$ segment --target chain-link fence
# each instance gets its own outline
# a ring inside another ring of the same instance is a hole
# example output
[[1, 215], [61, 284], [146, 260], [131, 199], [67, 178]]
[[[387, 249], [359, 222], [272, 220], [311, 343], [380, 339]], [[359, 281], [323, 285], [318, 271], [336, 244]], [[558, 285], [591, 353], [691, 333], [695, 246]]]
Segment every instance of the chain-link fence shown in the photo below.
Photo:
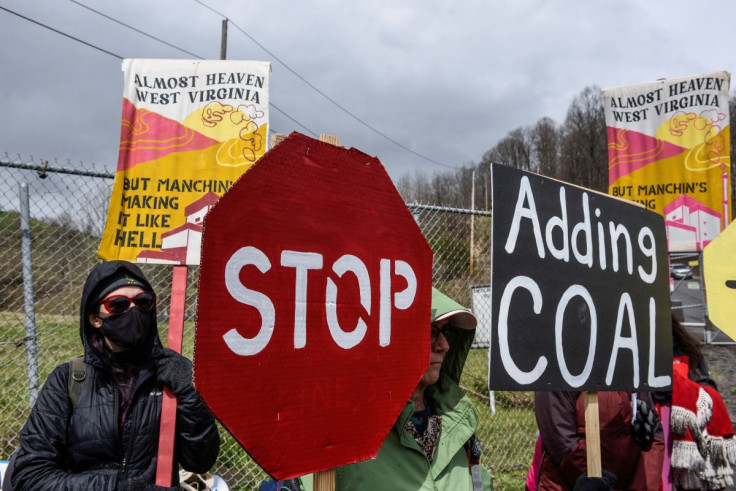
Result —
[[[56, 366], [81, 354], [78, 304], [86, 275], [97, 261], [96, 255], [114, 175], [104, 170], [89, 170], [91, 166], [15, 160], [5, 156], [0, 162], [0, 256], [3, 266], [0, 272], [0, 350], [3, 362], [3, 389], [0, 393], [0, 458], [7, 458], [16, 446], [19, 432], [28, 414], [30, 402], [50, 371]], [[490, 216], [488, 212], [442, 208], [417, 204], [408, 206], [435, 253], [433, 278], [435, 286], [464, 304], [473, 306], [479, 312], [480, 324], [476, 345], [468, 359], [461, 384], [474, 401], [480, 417], [479, 437], [484, 445], [484, 462], [496, 477], [496, 489], [521, 489], [532, 456], [535, 439], [533, 400], [530, 393], [487, 393], [487, 347], [489, 319], [486, 314], [490, 279]], [[223, 444], [214, 472], [224, 477], [233, 489], [254, 489], [267, 477], [223, 428], [221, 432]], [[158, 293], [161, 338], [166, 339], [168, 324], [166, 316], [171, 287], [172, 268], [168, 266], [142, 264], [142, 269]], [[183, 352], [191, 357], [196, 312], [198, 268], [189, 268]], [[26, 189], [29, 222], [24, 224], [21, 216]], [[28, 378], [33, 369], [33, 354], [37, 363], [37, 378]]]
[[[0, 350], [3, 362], [3, 389], [0, 393], [0, 458], [8, 457], [17, 444], [17, 437], [39, 387], [54, 367], [80, 354], [78, 303], [87, 273], [97, 261], [96, 255], [114, 177], [110, 172], [87, 165], [59, 164], [11, 159], [6, 155], [0, 162], [0, 259]], [[474, 402], [480, 416], [479, 436], [484, 446], [484, 462], [494, 474], [497, 489], [520, 489], [532, 456], [536, 430], [531, 393], [520, 392], [489, 393], [487, 389], [487, 350], [490, 337], [490, 212], [411, 204], [409, 208], [435, 253], [433, 275], [434, 285], [463, 304], [471, 306], [480, 320], [475, 343], [467, 362], [461, 385]], [[673, 271], [673, 311], [706, 343], [729, 342], [727, 338], [706, 323], [701, 256], [697, 254], [672, 255], [671, 263], [687, 266]], [[221, 454], [213, 471], [223, 476], [233, 489], [254, 489], [267, 477], [223, 428]], [[161, 338], [166, 339], [172, 270], [170, 266], [144, 264], [140, 266], [158, 293]], [[198, 268], [189, 268], [184, 337], [184, 353], [192, 356], [196, 312]]]

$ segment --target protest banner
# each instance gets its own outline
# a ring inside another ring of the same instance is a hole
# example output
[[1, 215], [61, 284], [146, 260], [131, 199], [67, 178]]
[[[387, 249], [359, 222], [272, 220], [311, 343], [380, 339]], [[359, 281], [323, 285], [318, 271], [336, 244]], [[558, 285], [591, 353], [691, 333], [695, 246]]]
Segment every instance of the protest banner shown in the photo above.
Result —
[[491, 296], [493, 317], [491, 340], [489, 386], [491, 390], [571, 390], [582, 391], [667, 389], [671, 384], [671, 323], [666, 241], [662, 217], [639, 206], [596, 192], [498, 164], [492, 164], [492, 257]]
[[221, 60], [161, 60], [127, 59], [123, 61], [124, 85], [119, 158], [105, 227], [98, 254], [103, 260], [121, 259], [136, 262], [188, 265], [199, 264], [202, 220], [205, 214], [234, 181], [266, 152], [268, 139], [268, 85], [271, 64], [264, 62]]
[[598, 394], [602, 390], [651, 390], [671, 388], [671, 355], [672, 343], [666, 243], [662, 217], [639, 206], [576, 186], [497, 164], [492, 164], [492, 241], [491, 308], [493, 314], [489, 355], [489, 390], [583, 391], [587, 469], [587, 476], [600, 477], [602, 473]]
[[729, 101], [730, 74], [726, 71], [697, 76], [660, 80], [655, 82], [604, 89], [603, 94], [607, 129], [609, 164], [609, 194], [640, 203], [665, 217], [669, 251], [700, 251], [730, 223], [731, 194]]
[[194, 352], [195, 385], [215, 415], [260, 466], [279, 481], [373, 458], [428, 365], [432, 251], [379, 160], [354, 149], [344, 149], [294, 133], [274, 147], [219, 200], [205, 219]]
[[[268, 80], [271, 65], [265, 62], [164, 60], [125, 59], [123, 63], [124, 84], [119, 155], [107, 217], [98, 255], [102, 259], [174, 265], [172, 284], [168, 347], [181, 352], [186, 290], [187, 266], [199, 264], [203, 218], [221, 194], [267, 150], [268, 120]], [[156, 485], [170, 486], [172, 473], [176, 400], [171, 390], [166, 388], [163, 400], [156, 479]]]

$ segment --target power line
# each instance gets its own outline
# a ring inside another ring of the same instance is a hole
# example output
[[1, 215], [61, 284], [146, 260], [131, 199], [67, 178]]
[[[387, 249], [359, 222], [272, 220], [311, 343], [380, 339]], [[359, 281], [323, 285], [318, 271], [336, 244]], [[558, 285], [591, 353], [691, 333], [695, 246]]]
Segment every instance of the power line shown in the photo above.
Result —
[[402, 144], [379, 130], [351, 112], [326, 94], [307, 80], [243, 29], [229, 18], [200, 0], [193, 0], [196, 2], [226, 19], [238, 30], [273, 58], [285, 67], [289, 71], [322, 96], [341, 110], [360, 123], [380, 136], [418, 157], [433, 163], [446, 167], [454, 169], [459, 169], [459, 167], [450, 165], [433, 159], [423, 155]]
[[228, 19], [231, 24], [238, 30], [245, 35], [267, 53], [315, 91], [348, 115], [375, 133], [405, 150], [423, 159], [439, 165], [454, 169], [458, 169], [458, 167], [454, 166], [432, 159], [421, 154], [406, 146], [382, 132], [350, 111], [326, 94], [307, 80], [265, 47], [234, 22]]
[[[259, 42], [238, 25], [223, 14], [199, 0], [193, 0], [228, 20], [243, 34], [311, 88], [337, 107], [357, 121], [377, 134], [405, 150], [423, 159], [448, 168], [457, 169], [459, 168], [422, 155], [392, 138], [371, 125], [341, 105], [307, 80]], [[122, 56], [59, 30], [4, 7], [0, 5], [0, 9], [73, 40], [121, 60]], [[74, 0], [70, 1], [107, 19], [132, 30], [196, 58], [200, 59], [204, 58], [191, 52], [145, 32]], [[316, 133], [271, 102], [272, 106], [280, 113], [315, 137]]]
[[216, 10], [210, 6], [204, 3], [199, 0], [193, 0], [197, 3], [198, 3], [216, 14], [224, 18], [229, 20], [227, 16]]
[[[85, 5], [75, 0], [70, 1], [97, 14], [132, 30], [138, 33], [160, 42], [168, 46], [188, 54], [199, 59], [204, 59], [204, 58], [147, 33]], [[18, 13], [4, 7], [0, 6], [1, 9], [24, 19], [28, 21], [46, 28], [54, 32], [79, 42], [93, 48], [97, 49], [122, 61], [123, 57], [87, 42]], [[270, 106], [310, 134], [317, 138], [319, 136], [308, 127], [291, 116], [272, 102], [270, 102]]]
[[[204, 59], [204, 58], [157, 37], [147, 33], [130, 25], [112, 17], [94, 9], [81, 3], [76, 0], [70, 0], [70, 1], [95, 13], [107, 19], [117, 23], [132, 30], [180, 51], [199, 59]], [[315, 137], [317, 137], [316, 133], [300, 122], [295, 119], [272, 102], [269, 104], [280, 113]], [[220, 15], [219, 12], [215, 11], [206, 5], [202, 4]]]
[[99, 15], [107, 19], [132, 30], [166, 45], [177, 50], [199, 59], [204, 59], [204, 58], [184, 49], [170, 43], [157, 37], [140, 30], [121, 21], [105, 14], [79, 2], [76, 0], [68, 0], [73, 3]]
[[[389, 137], [360, 119], [314, 86], [267, 49], [236, 24], [229, 21], [240, 31], [295, 75], [320, 94], [345, 112], [366, 126], [380, 135], [421, 158], [454, 169], [458, 168], [425, 157]], [[145, 32], [74, 0], [70, 1], [96, 14], [125, 27], [198, 59], [205, 59], [202, 57]], [[1, 9], [35, 24], [100, 51], [121, 60], [123, 57], [107, 50], [23, 15], [1, 6]], [[318, 137], [316, 133], [305, 125], [291, 116], [271, 101], [271, 106], [284, 116], [313, 136]], [[221, 16], [227, 18], [226, 16], [198, 0], [194, 0]]]
[[85, 41], [66, 33], [61, 31], [35, 20], [18, 13], [0, 5], [0, 9], [17, 16], [23, 19], [45, 28], [50, 30], [56, 33], [81, 43], [121, 60], [123, 59], [123, 57], [100, 47]]
[[280, 113], [296, 124], [304, 129], [317, 139], [318, 135], [313, 131], [307, 127], [303, 124], [296, 120], [277, 106], [271, 102], [270, 101], [270, 105]]

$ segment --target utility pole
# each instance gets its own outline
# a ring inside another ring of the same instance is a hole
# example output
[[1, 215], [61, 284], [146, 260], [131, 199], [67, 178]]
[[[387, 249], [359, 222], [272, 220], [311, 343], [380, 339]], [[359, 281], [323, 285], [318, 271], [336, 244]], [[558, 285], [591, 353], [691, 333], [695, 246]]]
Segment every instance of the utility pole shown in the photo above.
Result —
[[228, 19], [226, 18], [222, 20], [221, 38], [221, 42], [220, 59], [223, 60], [227, 59], [227, 39]]
[[[472, 274], [474, 271], [474, 253], [473, 249], [474, 241], [474, 214], [475, 213], [471, 214], [470, 235], [470, 273]], [[475, 209], [475, 171], [473, 168], [471, 175], [471, 209], [474, 213]]]

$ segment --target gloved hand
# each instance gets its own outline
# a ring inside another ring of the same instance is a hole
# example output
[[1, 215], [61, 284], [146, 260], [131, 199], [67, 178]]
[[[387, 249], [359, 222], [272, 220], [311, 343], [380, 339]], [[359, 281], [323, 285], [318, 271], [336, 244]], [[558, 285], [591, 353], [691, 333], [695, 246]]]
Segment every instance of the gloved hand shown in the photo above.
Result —
[[617, 478], [615, 474], [605, 470], [602, 470], [602, 477], [588, 477], [587, 474], [582, 474], [577, 480], [573, 491], [607, 491], [613, 489], [616, 483]]
[[661, 404], [667, 402], [671, 402], [672, 398], [672, 390], [668, 391], [654, 391], [651, 393], [653, 401]]
[[656, 410], [649, 407], [644, 401], [639, 399], [637, 402], [637, 408], [635, 421], [632, 427], [632, 438], [645, 452], [651, 448], [654, 438], [654, 433], [655, 427], [659, 420]]
[[165, 347], [156, 358], [157, 371], [159, 380], [171, 388], [175, 395], [179, 395], [188, 389], [192, 388], [193, 378], [193, 367], [192, 362], [182, 355], [173, 350]]

